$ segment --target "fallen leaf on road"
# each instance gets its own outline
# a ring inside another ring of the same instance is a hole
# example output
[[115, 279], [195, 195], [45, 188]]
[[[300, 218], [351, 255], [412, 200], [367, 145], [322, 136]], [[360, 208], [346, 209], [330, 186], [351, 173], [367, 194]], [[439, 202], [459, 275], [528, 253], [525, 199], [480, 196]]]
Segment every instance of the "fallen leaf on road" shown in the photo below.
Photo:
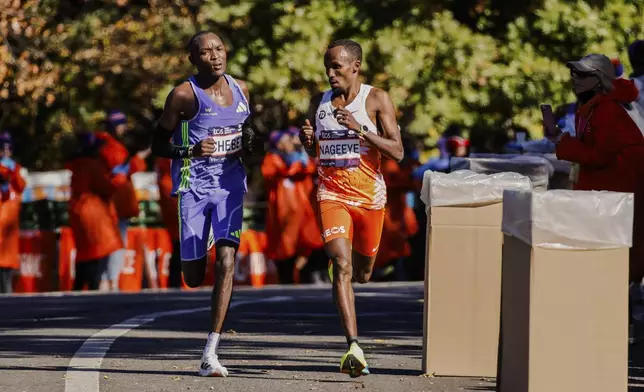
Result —
[[419, 375], [419, 377], [432, 378], [434, 377], [434, 373], [427, 373]]
[[238, 333], [233, 329], [231, 329], [225, 332], [228, 334], [236, 335]]
[[109, 378], [106, 374], [104, 377], [104, 379], [108, 379]]
[[180, 376], [174, 376], [173, 379], [174, 381], [178, 381], [182, 379]]

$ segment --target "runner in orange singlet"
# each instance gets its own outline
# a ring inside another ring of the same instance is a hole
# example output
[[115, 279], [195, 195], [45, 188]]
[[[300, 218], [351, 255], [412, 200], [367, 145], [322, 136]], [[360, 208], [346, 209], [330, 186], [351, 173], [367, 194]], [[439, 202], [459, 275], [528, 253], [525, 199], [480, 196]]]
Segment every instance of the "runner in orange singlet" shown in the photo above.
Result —
[[342, 357], [340, 367], [342, 372], [354, 377], [369, 374], [367, 363], [359, 346], [352, 282], [352, 278], [361, 283], [369, 282], [378, 250], [382, 229], [386, 196], [386, 187], [380, 169], [381, 154], [399, 162], [403, 157], [403, 148], [394, 106], [388, 94], [383, 90], [361, 83], [359, 77], [362, 58], [362, 47], [352, 40], [338, 40], [329, 45], [324, 58], [324, 62], [331, 89], [312, 99], [306, 123], [301, 129], [300, 138], [308, 153], [319, 158], [319, 187], [318, 192], [319, 214], [326, 251], [331, 261], [334, 300], [339, 311], [350, 350]]

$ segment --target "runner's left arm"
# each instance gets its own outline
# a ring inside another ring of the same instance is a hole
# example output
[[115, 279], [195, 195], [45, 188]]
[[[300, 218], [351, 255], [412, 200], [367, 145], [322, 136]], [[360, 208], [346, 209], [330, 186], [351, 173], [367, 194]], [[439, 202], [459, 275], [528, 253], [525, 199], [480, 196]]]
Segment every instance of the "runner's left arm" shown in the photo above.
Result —
[[[257, 155], [263, 155], [263, 144], [260, 137], [256, 133], [253, 129], [251, 123], [251, 115], [250, 113], [242, 126], [242, 144], [244, 152], [246, 156]], [[249, 90], [247, 84], [241, 80], [237, 80], [238, 83], [248, 103], [250, 104]]]
[[366, 133], [363, 137], [382, 152], [385, 155], [399, 163], [404, 157], [404, 151], [400, 133], [400, 129], [397, 123], [394, 105], [390, 97], [384, 90], [378, 89], [372, 89], [377, 106], [377, 122], [382, 128], [382, 136], [372, 132]]
[[[372, 105], [376, 110], [377, 122], [382, 129], [382, 136], [372, 132], [365, 132], [362, 137], [386, 156], [398, 162], [402, 160], [404, 156], [404, 151], [399, 128], [397, 123], [394, 106], [392, 101], [388, 94], [383, 90], [374, 87], [367, 99], [367, 110]], [[350, 112], [344, 108], [338, 110], [339, 115], [338, 122], [348, 128], [359, 132], [361, 124], [358, 123]]]

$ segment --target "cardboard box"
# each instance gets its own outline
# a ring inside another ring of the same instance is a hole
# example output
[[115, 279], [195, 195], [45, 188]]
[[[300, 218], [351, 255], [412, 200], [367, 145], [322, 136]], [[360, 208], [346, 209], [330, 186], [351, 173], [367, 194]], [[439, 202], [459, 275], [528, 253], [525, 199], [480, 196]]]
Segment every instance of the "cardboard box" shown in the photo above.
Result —
[[422, 369], [426, 373], [447, 376], [466, 376], [495, 377], [497, 368], [501, 277], [502, 219], [502, 197], [504, 189], [530, 189], [530, 179], [515, 173], [502, 173], [491, 175], [477, 174], [467, 170], [448, 174], [430, 173], [425, 175], [421, 197], [428, 207], [427, 244], [424, 313], [424, 331]]
[[501, 280], [502, 218], [502, 203], [496, 203], [480, 206], [433, 207], [428, 222], [428, 253], [426, 259], [425, 316], [423, 350], [423, 372], [446, 376], [468, 376], [495, 377], [497, 369]]
[[503, 227], [504, 237], [503, 254], [500, 379], [500, 392], [627, 392], [628, 373], [628, 255], [632, 240], [633, 194], [606, 192], [581, 192], [557, 190], [540, 193], [506, 191], [504, 195]]

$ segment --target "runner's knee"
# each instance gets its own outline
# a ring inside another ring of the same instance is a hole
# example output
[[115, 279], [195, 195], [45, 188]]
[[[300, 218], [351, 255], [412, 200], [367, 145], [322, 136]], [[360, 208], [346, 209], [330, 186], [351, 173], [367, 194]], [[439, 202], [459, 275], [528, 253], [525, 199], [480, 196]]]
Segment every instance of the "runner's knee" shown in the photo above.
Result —
[[350, 261], [347, 257], [341, 256], [335, 256], [331, 258], [334, 264], [334, 271], [337, 270], [337, 274], [341, 277], [345, 277], [350, 279], [352, 273], [352, 269]]
[[200, 286], [201, 285], [203, 281], [203, 277], [200, 277], [194, 274], [185, 274], [184, 272], [184, 280], [187, 286], [191, 288], [196, 288]]
[[204, 280], [205, 276], [206, 257], [196, 260], [182, 261], [182, 266], [183, 278], [186, 284], [191, 288], [196, 288], [200, 286]]
[[373, 271], [370, 265], [359, 269], [355, 269], [354, 272], [354, 277], [355, 279], [358, 283], [363, 284], [369, 282], [371, 276]]
[[373, 266], [375, 261], [375, 257], [367, 256], [364, 255], [355, 251], [354, 251], [352, 255], [353, 259], [353, 277], [355, 281], [361, 284], [367, 283], [370, 279], [373, 271]]
[[230, 274], [230, 275], [234, 274], [235, 249], [231, 247], [225, 246], [227, 247], [218, 247], [216, 251], [217, 255], [216, 265], [218, 273], [221, 273], [226, 275]]

